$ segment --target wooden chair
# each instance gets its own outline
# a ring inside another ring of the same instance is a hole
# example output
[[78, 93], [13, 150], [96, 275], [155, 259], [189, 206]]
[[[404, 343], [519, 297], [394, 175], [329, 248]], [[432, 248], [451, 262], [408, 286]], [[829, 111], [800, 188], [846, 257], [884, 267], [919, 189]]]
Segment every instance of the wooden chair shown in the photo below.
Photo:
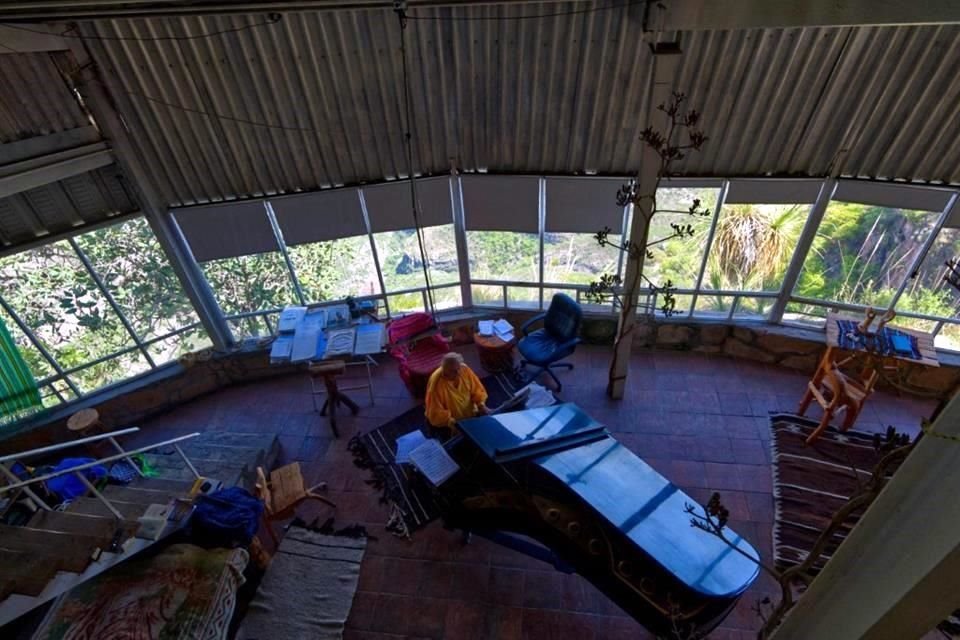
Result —
[[834, 350], [828, 349], [824, 356], [799, 405], [798, 414], [803, 415], [814, 399], [823, 410], [823, 416], [818, 426], [806, 440], [806, 444], [812, 444], [825, 430], [836, 413], [845, 411], [844, 420], [840, 428], [844, 432], [853, 426], [867, 399], [872, 394], [879, 375], [874, 367], [867, 365], [858, 378], [841, 372], [840, 366], [849, 362], [850, 358], [839, 363], [833, 360]]
[[309, 499], [319, 500], [336, 509], [336, 504], [327, 498], [315, 492], [326, 490], [326, 483], [320, 483], [308, 489], [304, 487], [304, 482], [299, 463], [295, 462], [271, 471], [269, 482], [262, 467], [257, 467], [257, 477], [256, 488], [257, 496], [264, 502], [265, 508], [263, 516], [264, 525], [275, 545], [279, 542], [270, 524], [273, 520], [282, 520], [292, 518], [298, 505], [302, 502]]

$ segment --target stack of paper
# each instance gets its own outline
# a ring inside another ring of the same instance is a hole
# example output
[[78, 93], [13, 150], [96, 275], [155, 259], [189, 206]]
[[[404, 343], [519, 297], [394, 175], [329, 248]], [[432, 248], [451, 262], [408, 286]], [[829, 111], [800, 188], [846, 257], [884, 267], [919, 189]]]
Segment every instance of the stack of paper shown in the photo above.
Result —
[[436, 440], [430, 439], [411, 451], [409, 457], [411, 462], [434, 486], [438, 486], [447, 480], [459, 470], [459, 466], [449, 455], [440, 443]]
[[307, 311], [306, 307], [298, 306], [288, 306], [282, 310], [279, 318], [278, 329], [279, 333], [290, 333], [294, 331], [299, 323], [303, 318]]
[[509, 322], [504, 319], [499, 319], [493, 324], [494, 332], [502, 341], [509, 342], [514, 339], [514, 328]]
[[323, 355], [324, 359], [347, 355], [352, 355], [354, 351], [355, 332], [354, 328], [329, 330], [326, 335], [327, 341], [326, 349]]
[[356, 327], [356, 337], [354, 349], [354, 354], [359, 355], [374, 354], [382, 351], [385, 340], [384, 324], [379, 323], [360, 325]]
[[290, 359], [292, 350], [294, 337], [288, 334], [286, 335], [278, 335], [274, 341], [271, 349], [270, 358], [271, 362], [283, 362]]
[[494, 321], [490, 320], [481, 320], [478, 324], [478, 331], [481, 336], [490, 336], [494, 335]]
[[426, 438], [421, 431], [415, 430], [396, 439], [397, 451], [395, 457], [396, 463], [406, 463], [410, 462], [410, 453], [421, 445], [426, 442]]

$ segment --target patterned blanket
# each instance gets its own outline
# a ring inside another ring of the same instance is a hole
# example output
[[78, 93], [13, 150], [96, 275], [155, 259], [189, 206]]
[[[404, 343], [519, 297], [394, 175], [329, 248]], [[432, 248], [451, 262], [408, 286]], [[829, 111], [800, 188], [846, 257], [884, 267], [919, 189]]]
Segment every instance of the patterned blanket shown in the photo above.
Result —
[[226, 638], [236, 599], [236, 591], [244, 581], [242, 573], [248, 561], [247, 552], [242, 549], [205, 549], [187, 544], [176, 544], [155, 555], [136, 557], [74, 588], [56, 600], [33, 637], [34, 640], [67, 640], [93, 638], [109, 638], [113, 640], [216, 640]]

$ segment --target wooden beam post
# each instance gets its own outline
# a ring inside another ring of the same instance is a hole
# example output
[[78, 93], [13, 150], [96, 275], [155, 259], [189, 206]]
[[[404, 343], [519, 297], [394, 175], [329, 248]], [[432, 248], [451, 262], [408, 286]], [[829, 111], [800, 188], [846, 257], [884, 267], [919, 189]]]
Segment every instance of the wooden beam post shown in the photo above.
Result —
[[773, 640], [806, 640], [812, 638], [829, 638], [833, 640], [901, 640], [921, 637], [960, 606], [960, 507], [955, 491], [960, 482], [960, 467], [956, 462], [960, 449], [960, 394], [956, 394], [933, 423], [932, 432], [939, 435], [925, 435], [788, 615], [773, 636]]
[[[641, 250], [628, 257], [625, 267], [620, 312], [612, 359], [609, 370], [607, 393], [612, 399], [620, 399], [624, 396], [632, 346], [633, 332], [637, 322], [637, 307], [640, 294], [644, 289], [641, 276], [643, 269], [645, 251]], [[652, 44], [652, 69], [646, 104], [641, 121], [666, 131], [667, 116], [658, 110], [656, 106], [667, 103], [674, 88], [674, 81], [680, 58], [680, 48], [676, 42], [666, 46]], [[658, 182], [661, 159], [655, 150], [642, 142], [641, 164], [636, 177], [639, 194], [652, 194]], [[634, 208], [629, 240], [631, 246], [646, 247], [650, 220], [652, 216], [654, 204], [651, 199], [645, 198]]]

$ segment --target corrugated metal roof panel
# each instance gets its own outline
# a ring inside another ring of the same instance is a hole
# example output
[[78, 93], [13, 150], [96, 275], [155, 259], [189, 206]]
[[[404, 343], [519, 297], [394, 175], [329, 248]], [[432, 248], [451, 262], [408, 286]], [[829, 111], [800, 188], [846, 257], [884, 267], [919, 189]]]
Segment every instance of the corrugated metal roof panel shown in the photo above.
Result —
[[15, 54], [5, 52], [0, 58], [0, 122], [0, 143], [8, 142], [90, 125], [89, 120], [75, 96], [59, 73], [55, 62], [64, 54], [34, 53]]
[[46, 235], [72, 230], [86, 224], [96, 223], [116, 215], [136, 211], [138, 207], [121, 178], [119, 168], [114, 164], [101, 169], [0, 199], [0, 245], [10, 246], [29, 242]]
[[[259, 19], [249, 16], [103, 21], [88, 25], [91, 34], [135, 39], [92, 41], [88, 43], [165, 198], [176, 206], [377, 181], [406, 175], [399, 35], [395, 16], [388, 10], [287, 13], [279, 24], [186, 41], [139, 41], [135, 38], [199, 34], [241, 27]], [[702, 113], [708, 144], [675, 167], [684, 175], [756, 176], [773, 175], [821, 176], [830, 172], [875, 178], [960, 183], [959, 117], [960, 28], [953, 26], [760, 29], [681, 33], [683, 54], [676, 85]], [[543, 11], [543, 4], [416, 9], [408, 28], [415, 171], [427, 175], [448, 172], [452, 162], [462, 170], [526, 174], [629, 174], [637, 169], [649, 56], [641, 32], [642, 6], [533, 19], [511, 19]], [[582, 2], [551, 6], [556, 12], [608, 5]]]

